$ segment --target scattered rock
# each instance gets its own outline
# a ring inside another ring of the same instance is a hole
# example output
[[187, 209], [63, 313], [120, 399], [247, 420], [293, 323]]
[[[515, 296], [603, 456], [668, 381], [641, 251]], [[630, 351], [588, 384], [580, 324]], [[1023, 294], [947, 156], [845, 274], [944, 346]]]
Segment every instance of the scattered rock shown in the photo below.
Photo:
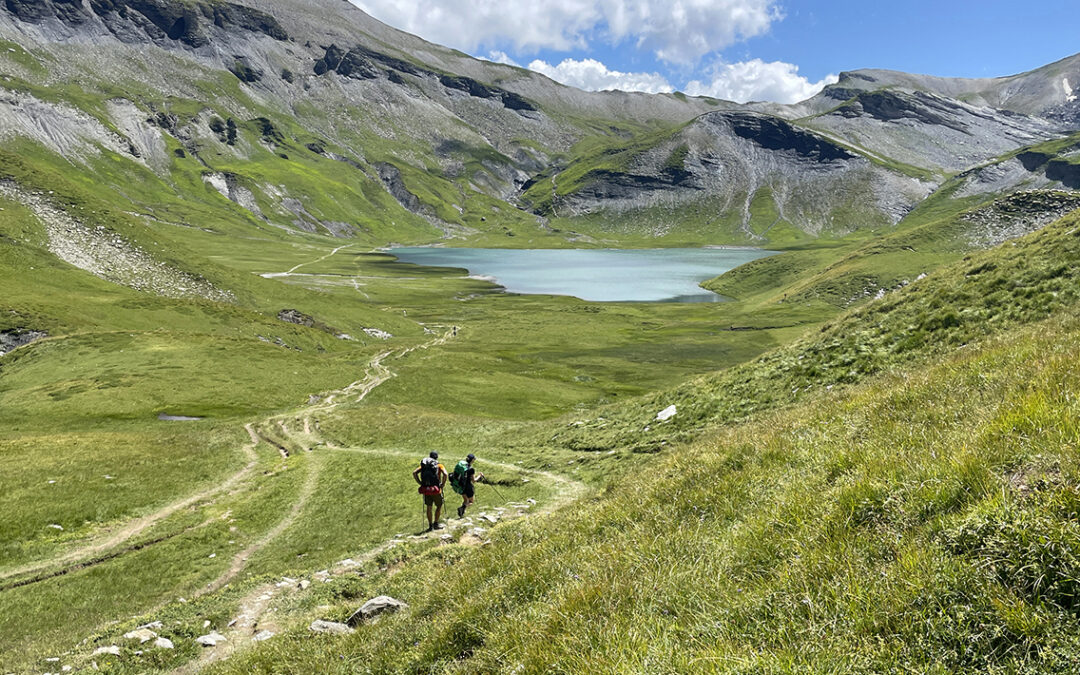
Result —
[[116, 645], [110, 645], [97, 648], [93, 653], [93, 656], [104, 655], [108, 655], [121, 656], [121, 648]]
[[375, 328], [364, 328], [363, 331], [366, 334], [371, 337], [384, 340], [391, 339], [393, 335], [385, 331]]
[[529, 498], [526, 500], [528, 504], [533, 505], [537, 504], [537, 502], [536, 500], [532, 498]]
[[172, 641], [166, 638], [162, 637], [158, 637], [154, 642], [154, 646], [158, 648], [165, 649], [174, 649], [174, 645]]
[[146, 628], [140, 628], [124, 634], [122, 638], [130, 640], [138, 640], [141, 644], [158, 637], [155, 632]]
[[61, 525], [57, 524], [49, 524], [47, 527], [61, 531], [65, 530], [64, 529]]
[[315, 620], [309, 627], [310, 630], [317, 633], [325, 633], [339, 635], [352, 633], [356, 631], [348, 625], [341, 623], [322, 620]]
[[401, 609], [405, 609], [409, 606], [405, 603], [389, 596], [379, 596], [368, 601], [349, 617], [347, 621], [348, 626], [354, 626], [363, 621], [372, 619], [384, 613], [388, 613], [395, 612]]
[[499, 520], [498, 517], [488, 514], [481, 515], [481, 519], [486, 521], [492, 524], [496, 524]]
[[299, 589], [302, 590], [306, 590], [310, 587], [311, 583], [309, 580], [305, 579], [306, 580], [301, 580], [299, 583]]
[[665, 421], [675, 416], [677, 412], [677, 408], [674, 404], [669, 406], [661, 411], [656, 415], [656, 420], [661, 421]]
[[274, 633], [268, 630], [262, 630], [255, 635], [252, 639], [254, 641], [264, 641], [269, 639], [273, 637]]
[[153, 631], [161, 629], [163, 627], [163, 623], [159, 620], [142, 625], [138, 626], [137, 629], [148, 629]]
[[197, 637], [196, 642], [204, 647], [213, 647], [220, 643], [228, 641], [226, 637], [213, 630], [211, 633]]

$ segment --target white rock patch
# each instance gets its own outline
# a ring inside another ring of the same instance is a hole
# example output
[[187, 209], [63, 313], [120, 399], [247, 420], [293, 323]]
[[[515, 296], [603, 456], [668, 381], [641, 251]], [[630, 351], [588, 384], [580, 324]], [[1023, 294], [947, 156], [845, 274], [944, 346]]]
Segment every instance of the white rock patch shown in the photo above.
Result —
[[49, 250], [60, 259], [107, 281], [163, 296], [175, 298], [189, 298], [196, 297], [230, 303], [235, 300], [233, 294], [218, 289], [208, 282], [155, 259], [151, 254], [127, 241], [117, 233], [102, 226], [92, 228], [84, 225], [61, 209], [54, 206], [47, 197], [26, 191], [9, 181], [0, 181], [0, 196], [20, 203], [35, 214], [46, 230]]

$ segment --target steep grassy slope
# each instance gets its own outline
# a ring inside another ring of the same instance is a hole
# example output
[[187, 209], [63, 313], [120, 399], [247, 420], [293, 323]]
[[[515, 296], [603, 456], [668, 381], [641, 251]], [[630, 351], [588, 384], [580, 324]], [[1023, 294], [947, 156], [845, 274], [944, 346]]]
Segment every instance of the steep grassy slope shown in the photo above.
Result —
[[[582, 672], [586, 671], [683, 672], [1066, 672], [1077, 657], [1074, 586], [1080, 545], [1075, 526], [1080, 410], [1077, 401], [1080, 327], [1073, 314], [1079, 301], [1080, 217], [1073, 215], [1025, 238], [978, 256], [855, 311], [817, 334], [741, 367], [571, 427], [619, 451], [645, 435], [644, 425], [675, 427], [698, 436], [614, 481], [602, 495], [552, 516], [498, 528], [490, 548], [442, 547], [364, 583], [365, 590], [403, 597], [413, 608], [340, 638], [312, 637], [304, 627], [219, 669], [225, 672], [417, 672]], [[306, 608], [306, 617], [342, 618], [356, 601], [344, 600], [325, 608]], [[680, 411], [667, 424], [644, 415], [670, 400]], [[604, 421], [631, 424], [635, 426], [613, 441]]]

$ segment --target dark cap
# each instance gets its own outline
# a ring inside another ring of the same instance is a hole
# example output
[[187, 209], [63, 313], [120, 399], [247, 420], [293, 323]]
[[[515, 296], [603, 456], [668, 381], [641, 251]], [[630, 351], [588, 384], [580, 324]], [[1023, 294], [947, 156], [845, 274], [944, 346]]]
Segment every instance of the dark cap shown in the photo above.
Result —
[[466, 458], [469, 462], [475, 460], [475, 455], [471, 453], [469, 453]]
[[433, 459], [438, 459], [438, 455], [439, 456], [437, 451], [432, 451], [429, 453], [429, 457]]

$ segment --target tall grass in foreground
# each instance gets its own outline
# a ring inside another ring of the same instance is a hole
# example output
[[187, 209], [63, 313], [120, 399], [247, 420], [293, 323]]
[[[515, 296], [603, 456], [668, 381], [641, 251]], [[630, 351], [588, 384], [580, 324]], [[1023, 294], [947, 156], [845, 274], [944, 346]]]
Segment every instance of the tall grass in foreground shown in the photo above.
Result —
[[310, 638], [302, 630], [223, 667], [225, 672], [1019, 672], [1075, 672], [1080, 656], [1076, 590], [1080, 571], [1080, 491], [1080, 366], [1080, 322], [1071, 318], [1040, 324], [953, 356], [918, 373], [891, 372], [845, 394], [822, 392], [806, 405], [726, 429], [655, 461], [596, 499], [556, 515], [495, 530], [493, 545], [475, 550], [447, 546], [405, 566], [382, 584], [384, 591], [408, 601], [413, 609], [342, 638]]

